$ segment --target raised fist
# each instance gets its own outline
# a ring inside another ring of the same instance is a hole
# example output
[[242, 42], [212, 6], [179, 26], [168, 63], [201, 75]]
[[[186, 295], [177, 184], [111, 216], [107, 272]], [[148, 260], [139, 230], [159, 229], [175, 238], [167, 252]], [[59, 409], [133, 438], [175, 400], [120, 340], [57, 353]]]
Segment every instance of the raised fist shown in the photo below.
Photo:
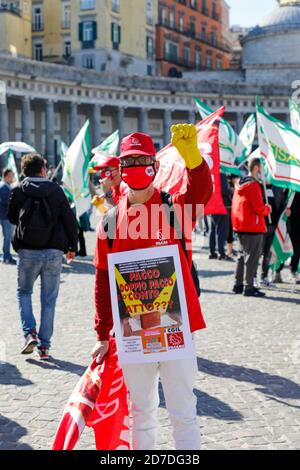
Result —
[[197, 129], [195, 125], [191, 124], [176, 124], [171, 127], [172, 137], [171, 143], [178, 151], [181, 156], [184, 160], [187, 168], [193, 169], [201, 165], [203, 159], [200, 151], [197, 144]]

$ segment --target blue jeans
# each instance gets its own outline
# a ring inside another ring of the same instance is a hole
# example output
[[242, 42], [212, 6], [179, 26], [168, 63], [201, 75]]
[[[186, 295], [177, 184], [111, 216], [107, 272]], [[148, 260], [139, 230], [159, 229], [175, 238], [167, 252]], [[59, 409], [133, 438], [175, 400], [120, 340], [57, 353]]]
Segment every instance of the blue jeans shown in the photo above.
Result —
[[3, 261], [7, 261], [11, 260], [12, 257], [10, 253], [10, 248], [12, 233], [12, 226], [9, 220], [7, 219], [0, 219], [0, 223], [2, 227], [3, 237]]
[[17, 295], [23, 331], [25, 337], [30, 333], [36, 329], [36, 321], [33, 314], [32, 303], [32, 294], [35, 281], [40, 275], [41, 281], [41, 291], [40, 295], [41, 307], [41, 318], [40, 327], [38, 335], [40, 346], [44, 346], [49, 350], [51, 343], [50, 341], [53, 334], [54, 319], [56, 302], [59, 290], [60, 278], [62, 267], [63, 252], [58, 250], [49, 249], [47, 250], [20, 250], [18, 264], [18, 284]]

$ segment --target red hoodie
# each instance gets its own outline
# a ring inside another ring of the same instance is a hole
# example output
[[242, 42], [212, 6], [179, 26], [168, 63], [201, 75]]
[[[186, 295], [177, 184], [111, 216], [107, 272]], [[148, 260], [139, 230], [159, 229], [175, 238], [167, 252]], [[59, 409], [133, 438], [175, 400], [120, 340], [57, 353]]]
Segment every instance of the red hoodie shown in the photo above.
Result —
[[[113, 326], [113, 322], [109, 286], [107, 255], [112, 252], [118, 252], [152, 247], [157, 245], [159, 239], [146, 238], [131, 239], [129, 232], [126, 239], [119, 239], [117, 230], [117, 236], [113, 243], [113, 248], [110, 250], [107, 239], [102, 239], [98, 236], [94, 262], [96, 269], [95, 294], [95, 329], [99, 340], [108, 340], [110, 331]], [[187, 189], [184, 193], [178, 192], [172, 196], [173, 203], [181, 205], [186, 204], [191, 204], [194, 208], [196, 204], [205, 204], [209, 201], [213, 190], [211, 174], [207, 164], [204, 160], [201, 165], [193, 170], [188, 170], [188, 180]], [[188, 263], [179, 240], [174, 239], [174, 230], [167, 242], [169, 244], [177, 244], [179, 249], [183, 275], [191, 332], [204, 328], [206, 326], [203, 318], [199, 301], [195, 287], [191, 275], [191, 268]], [[132, 210], [128, 202], [128, 197], [124, 196], [120, 201], [118, 208], [117, 217], [128, 222], [132, 221], [133, 215], [131, 215]], [[154, 204], [162, 204], [159, 190], [155, 190], [151, 199], [144, 204], [149, 208]], [[151, 211], [148, 210], [149, 219], [148, 224], [149, 230], [154, 222], [151, 219]], [[163, 227], [160, 219], [159, 224], [160, 224], [158, 234], [163, 232]], [[103, 225], [100, 221], [99, 230], [99, 236], [103, 231]], [[191, 262], [191, 252], [189, 257]], [[197, 216], [194, 213], [193, 218]], [[191, 233], [187, 236], [191, 237]]]
[[258, 181], [249, 176], [240, 180], [238, 187], [235, 190], [232, 202], [232, 220], [233, 230], [237, 232], [248, 233], [266, 233], [267, 229], [265, 218], [270, 214], [271, 210], [264, 202], [261, 187]]

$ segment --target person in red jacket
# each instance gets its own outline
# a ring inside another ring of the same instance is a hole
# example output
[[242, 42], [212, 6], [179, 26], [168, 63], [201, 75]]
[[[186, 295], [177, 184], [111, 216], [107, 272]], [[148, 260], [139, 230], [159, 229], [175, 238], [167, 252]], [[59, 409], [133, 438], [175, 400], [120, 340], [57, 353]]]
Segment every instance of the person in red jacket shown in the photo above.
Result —
[[[241, 179], [235, 190], [232, 203], [232, 220], [233, 230], [237, 232], [240, 245], [240, 253], [238, 259], [233, 292], [240, 295], [244, 292], [245, 296], [263, 297], [266, 295], [258, 289], [254, 287], [254, 280], [258, 267], [259, 259], [262, 253], [264, 235], [267, 231], [267, 229], [265, 217], [269, 216], [271, 212], [271, 206], [264, 203], [262, 189], [259, 182], [259, 178], [262, 171], [261, 162], [257, 157], [249, 161], [249, 175]], [[244, 291], [244, 271], [246, 271], [245, 276], [246, 285]]]
[[[105, 238], [103, 223], [100, 222], [94, 262], [96, 269], [95, 292], [95, 328], [98, 340], [91, 354], [100, 363], [108, 350], [108, 342], [113, 323], [109, 283], [107, 258], [109, 253], [147, 248], [160, 246], [163, 234], [165, 244], [178, 245], [183, 275], [191, 333], [206, 327], [202, 314], [198, 296], [191, 274], [191, 257], [187, 257], [172, 228], [165, 237], [165, 226], [160, 219], [156, 230], [150, 230], [160, 217], [152, 221], [153, 205], [160, 207], [163, 203], [160, 192], [154, 186], [154, 181], [159, 168], [154, 145], [150, 135], [135, 133], [122, 140], [121, 147], [121, 176], [130, 189], [128, 195], [120, 199], [117, 211], [116, 229], [112, 247]], [[165, 395], [167, 408], [173, 425], [176, 448], [196, 450], [200, 449], [200, 433], [197, 421], [196, 400], [193, 390], [197, 365], [196, 354], [190, 359], [156, 362], [148, 364], [137, 364], [123, 365], [123, 372], [132, 405], [133, 425], [133, 449], [138, 450], [155, 450], [157, 426], [158, 390], [158, 380], [160, 375]], [[198, 218], [197, 204], [207, 204], [213, 191], [211, 173], [197, 146], [197, 128], [192, 125], [184, 124], [172, 126], [172, 144], [176, 147], [186, 164], [188, 175], [187, 191], [175, 193], [172, 197], [172, 203], [183, 207], [186, 203], [192, 206], [192, 217], [194, 224]], [[138, 217], [136, 207], [142, 205], [147, 215], [148, 238], [129, 229]], [[192, 225], [189, 233], [183, 232], [187, 238], [192, 236]]]
[[121, 196], [127, 193], [128, 189], [127, 185], [122, 181], [119, 169], [120, 164], [120, 160], [118, 157], [114, 156], [103, 155], [98, 161], [96, 167], [95, 165], [94, 170], [100, 172], [100, 180], [105, 198], [108, 204], [113, 206], [117, 205]]

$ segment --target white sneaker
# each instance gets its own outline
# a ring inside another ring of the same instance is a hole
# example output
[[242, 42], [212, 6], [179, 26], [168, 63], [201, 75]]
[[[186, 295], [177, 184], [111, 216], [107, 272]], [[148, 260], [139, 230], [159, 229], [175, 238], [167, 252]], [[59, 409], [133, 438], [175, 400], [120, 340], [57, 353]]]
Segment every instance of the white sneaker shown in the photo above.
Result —
[[253, 284], [254, 288], [259, 289], [260, 285], [258, 279], [256, 278], [254, 278], [254, 280]]
[[277, 286], [268, 279], [269, 278], [264, 278], [261, 282], [261, 284], [265, 286], [266, 287], [273, 288], [271, 287], [275, 287]]
[[292, 280], [293, 283], [298, 285], [299, 283], [300, 285], [300, 279], [298, 275], [298, 273], [291, 272], [291, 276]]

